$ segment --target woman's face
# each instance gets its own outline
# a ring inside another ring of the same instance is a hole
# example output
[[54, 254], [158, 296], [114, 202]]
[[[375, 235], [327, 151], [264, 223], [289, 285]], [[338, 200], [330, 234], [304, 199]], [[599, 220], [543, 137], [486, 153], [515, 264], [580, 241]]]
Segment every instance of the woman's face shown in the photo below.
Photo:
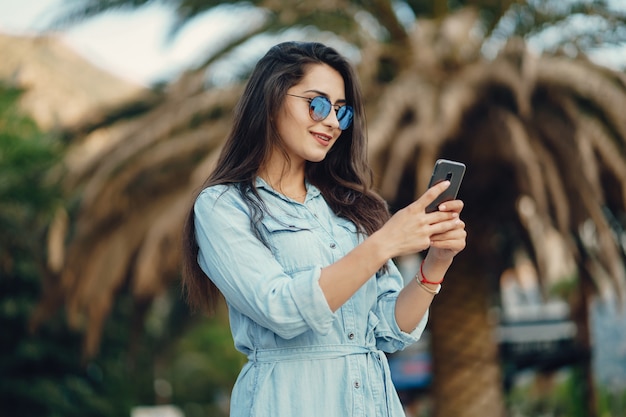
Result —
[[278, 133], [282, 139], [285, 148], [294, 166], [303, 165], [305, 161], [318, 162], [323, 160], [342, 132], [334, 108], [324, 120], [314, 121], [309, 114], [309, 102], [303, 97], [312, 99], [317, 96], [323, 96], [329, 99], [333, 105], [345, 105], [345, 89], [343, 77], [335, 70], [326, 64], [315, 64], [309, 66], [302, 80], [288, 90], [281, 109], [279, 110], [276, 122]]

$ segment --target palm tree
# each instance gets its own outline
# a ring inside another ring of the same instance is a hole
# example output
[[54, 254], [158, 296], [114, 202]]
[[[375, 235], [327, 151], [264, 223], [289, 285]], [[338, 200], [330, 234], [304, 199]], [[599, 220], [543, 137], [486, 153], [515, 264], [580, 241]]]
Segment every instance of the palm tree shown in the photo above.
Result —
[[[617, 217], [624, 214], [624, 146], [626, 122], [617, 109], [626, 104], [626, 92], [623, 74], [609, 71], [582, 59], [576, 60], [554, 55], [537, 56], [530, 53], [522, 41], [513, 38], [493, 62], [478, 58], [476, 50], [464, 64], [446, 68], [440, 65], [456, 58], [447, 54], [428, 61], [417, 60], [388, 86], [377, 104], [388, 111], [370, 122], [371, 157], [377, 164], [382, 194], [399, 208], [424, 190], [435, 158], [442, 155], [469, 163], [462, 196], [466, 203], [465, 215], [468, 225], [468, 247], [451, 272], [445, 294], [434, 303], [432, 324], [436, 398], [447, 399], [437, 403], [437, 416], [471, 416], [502, 415], [500, 395], [496, 383], [500, 376], [489, 311], [500, 274], [512, 261], [512, 254], [521, 246], [533, 255], [547, 292], [557, 283], [572, 277], [573, 271], [560, 267], [573, 260], [583, 282], [593, 281], [600, 293], [613, 290], [624, 295], [623, 249], [617, 244], [607, 211]], [[413, 37], [415, 54], [427, 48], [430, 34], [425, 29], [421, 36]], [[467, 32], [456, 40], [447, 38], [439, 29], [438, 39], [467, 48]], [[594, 239], [587, 239], [579, 230], [590, 223], [594, 225]], [[588, 332], [581, 331], [581, 344], [588, 346]], [[575, 304], [584, 309], [585, 302]], [[593, 404], [588, 415], [594, 415]]]
[[[461, 9], [454, 15], [438, 1], [409, 1], [403, 4], [417, 16], [430, 16], [411, 25], [402, 23], [389, 2], [321, 2], [286, 7], [284, 2], [252, 2], [265, 10], [263, 23], [230, 40], [217, 54], [169, 85], [144, 113], [129, 115], [122, 108], [104, 123], [85, 126], [72, 136], [73, 147], [67, 156], [66, 189], [80, 196], [80, 202], [66, 214], [70, 222], [56, 221], [50, 229], [50, 246], [64, 251], [63, 262], [49, 266], [55, 281], [43, 302], [38, 317], [65, 302], [70, 323], [85, 327], [85, 354], [96, 354], [102, 329], [116, 295], [127, 285], [135, 298], [147, 304], [178, 280], [180, 226], [193, 191], [210, 170], [229, 127], [229, 115], [242, 86], [206, 87], [205, 74], [215, 63], [247, 48], [261, 34], [276, 33], [289, 26], [327, 28], [359, 48], [361, 58], [358, 66], [367, 99], [370, 131], [370, 153], [382, 195], [397, 209], [423, 192], [434, 161], [439, 155], [468, 162], [468, 171], [461, 196], [467, 202], [464, 214], [469, 230], [468, 246], [448, 277], [444, 294], [434, 303], [431, 324], [435, 370], [434, 392], [436, 416], [501, 416], [505, 412], [497, 347], [492, 338], [494, 323], [489, 313], [498, 276], [510, 265], [513, 252], [521, 247], [532, 255], [548, 292], [552, 284], [563, 280], [564, 270], [555, 267], [571, 259], [583, 283], [595, 282], [600, 292], [610, 290], [623, 295], [625, 282], [622, 249], [616, 244], [614, 228], [606, 213], [619, 217], [625, 212], [626, 167], [624, 149], [626, 125], [619, 112], [626, 99], [624, 75], [598, 66], [581, 57], [576, 59], [559, 54], [533, 55], [521, 39], [513, 38], [494, 60], [480, 54], [485, 41], [507, 32], [500, 22], [512, 13], [527, 13], [539, 22], [525, 32], [567, 18], [524, 2], [457, 2], [482, 6], [492, 19], [478, 20], [477, 9]], [[175, 1], [181, 25], [218, 2]], [[71, 16], [86, 17], [118, 5], [138, 6], [146, 2], [107, 2], [94, 0]], [[335, 36], [326, 40], [341, 43]]]

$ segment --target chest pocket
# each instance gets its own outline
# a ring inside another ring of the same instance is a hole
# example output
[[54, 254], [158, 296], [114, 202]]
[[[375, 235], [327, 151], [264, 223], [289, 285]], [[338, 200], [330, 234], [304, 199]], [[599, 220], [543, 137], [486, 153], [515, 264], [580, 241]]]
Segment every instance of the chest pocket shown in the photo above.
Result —
[[353, 249], [362, 239], [361, 235], [357, 231], [357, 226], [352, 222], [346, 219], [342, 218], [337, 218], [337, 225], [340, 226], [335, 229], [335, 235], [337, 240], [341, 247], [344, 251], [346, 253]]
[[260, 231], [264, 236], [273, 254], [277, 260], [283, 267], [286, 273], [297, 272], [319, 266], [324, 262], [320, 248], [320, 241], [317, 235], [319, 233], [318, 226], [304, 219], [286, 216], [277, 217], [265, 216], [261, 221], [262, 225]]

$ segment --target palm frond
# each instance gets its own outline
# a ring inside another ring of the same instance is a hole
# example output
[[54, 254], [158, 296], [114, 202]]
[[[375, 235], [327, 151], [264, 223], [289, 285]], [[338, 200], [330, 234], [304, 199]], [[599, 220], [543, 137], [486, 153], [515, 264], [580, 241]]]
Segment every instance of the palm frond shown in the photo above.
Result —
[[59, 15], [53, 19], [49, 29], [58, 29], [70, 26], [110, 11], [121, 10], [133, 10], [155, 2], [155, 0], [81, 0], [77, 2], [72, 2], [71, 6], [66, 5]]

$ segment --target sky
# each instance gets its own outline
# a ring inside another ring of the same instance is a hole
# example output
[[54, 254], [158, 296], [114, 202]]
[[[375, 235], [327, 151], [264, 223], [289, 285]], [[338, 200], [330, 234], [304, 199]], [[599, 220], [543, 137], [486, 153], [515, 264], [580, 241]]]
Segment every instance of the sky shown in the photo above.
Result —
[[[241, 10], [236, 15], [220, 9], [200, 16], [188, 23], [173, 40], [167, 40], [167, 34], [175, 17], [170, 10], [159, 4], [153, 4], [134, 11], [111, 12], [93, 18], [57, 33], [64, 41], [93, 63], [125, 79], [146, 86], [172, 78], [194, 63], [198, 56], [206, 56], [206, 52], [227, 33], [232, 33], [242, 21], [251, 22], [252, 16], [242, 19]], [[21, 35], [35, 35], [47, 28], [53, 18], [58, 16], [67, 0], [0, 0], [0, 32]], [[604, 50], [590, 52], [591, 58], [600, 64], [619, 69], [626, 68], [626, 44]], [[541, 49], [541, 43], [549, 43], [549, 37], [544, 37], [537, 41], [528, 43], [535, 50]], [[626, 4], [626, 0], [611, 0], [622, 7]]]

